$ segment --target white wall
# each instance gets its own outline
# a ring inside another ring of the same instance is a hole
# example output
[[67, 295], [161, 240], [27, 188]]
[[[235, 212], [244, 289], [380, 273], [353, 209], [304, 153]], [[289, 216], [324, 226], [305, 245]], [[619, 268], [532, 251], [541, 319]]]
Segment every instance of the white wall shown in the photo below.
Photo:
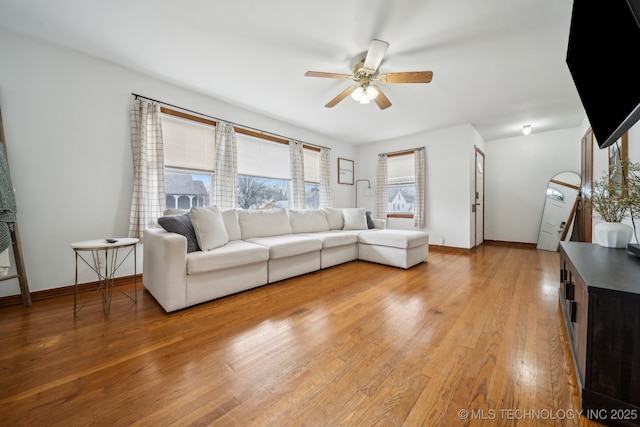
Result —
[[[117, 236], [127, 236], [133, 175], [129, 125], [129, 114], [133, 92], [236, 123], [264, 130], [307, 142], [332, 148], [332, 164], [336, 164], [338, 157], [355, 158], [357, 150], [354, 146], [303, 130], [247, 111], [76, 52], [30, 39], [0, 29], [0, 99], [10, 164], [18, 209], [18, 219], [30, 290], [36, 291], [74, 284], [74, 255], [70, 246], [71, 242]], [[340, 207], [353, 206], [353, 186], [337, 185], [336, 167], [331, 169], [334, 205]], [[0, 283], [0, 296], [19, 293], [17, 279]], [[96, 281], [95, 275], [86, 268], [80, 270], [80, 282]], [[125, 264], [121, 275], [133, 274], [133, 268]], [[138, 272], [142, 272], [140, 250]]]
[[[356, 169], [356, 179], [370, 179], [374, 189], [376, 182], [376, 168], [378, 154], [420, 147], [425, 147], [427, 160], [426, 211], [426, 231], [430, 236], [430, 244], [464, 248], [472, 247], [471, 212], [471, 200], [473, 189], [474, 143], [482, 144], [482, 140], [472, 126], [464, 125], [437, 131], [428, 132], [366, 145], [361, 148], [358, 156], [360, 167]], [[391, 218], [388, 222], [389, 228], [414, 229], [412, 219], [401, 219]], [[375, 199], [360, 197], [360, 206], [373, 210]], [[359, 196], [364, 192], [367, 183], [360, 183]]]
[[559, 172], [572, 171], [580, 174], [582, 128], [578, 127], [558, 131], [539, 133], [534, 131], [531, 135], [490, 141], [486, 141], [485, 240], [531, 243], [536, 243], [543, 210], [548, 181]]

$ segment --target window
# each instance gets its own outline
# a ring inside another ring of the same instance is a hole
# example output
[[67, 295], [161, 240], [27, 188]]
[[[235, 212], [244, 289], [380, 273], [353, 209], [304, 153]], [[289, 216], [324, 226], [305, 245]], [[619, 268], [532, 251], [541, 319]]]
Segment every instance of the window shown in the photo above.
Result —
[[[193, 207], [214, 205], [213, 194], [213, 181], [215, 170], [215, 121], [164, 108], [162, 108], [162, 119], [165, 159], [165, 182], [166, 204], [168, 209], [174, 208], [187, 210]], [[237, 202], [240, 209], [260, 209], [285, 208], [289, 206], [290, 183], [289, 144], [280, 138], [268, 137], [251, 131], [236, 129], [238, 172], [237, 189], [238, 193]], [[305, 188], [307, 209], [318, 209], [320, 202], [320, 151], [314, 148], [305, 147], [303, 151], [305, 176]]]
[[208, 206], [213, 204], [212, 193], [213, 176], [215, 169], [215, 122], [197, 117], [162, 108], [162, 118], [165, 164], [165, 182], [166, 204], [167, 208], [188, 209], [200, 206]]
[[238, 193], [237, 202], [240, 209], [259, 209], [288, 208], [288, 203], [290, 170], [289, 165], [289, 149], [288, 145], [259, 138], [240, 133], [237, 133], [238, 182], [237, 180]]
[[[290, 180], [289, 145], [282, 142], [276, 142], [238, 132], [237, 136], [238, 180], [238, 207], [244, 209], [262, 209], [289, 208]], [[305, 176], [305, 188], [307, 209], [317, 209], [319, 205], [319, 168], [320, 154], [318, 150], [303, 149]]]
[[320, 203], [320, 151], [316, 149], [310, 149], [305, 147], [303, 151], [304, 161], [305, 188], [306, 209], [319, 209]]
[[549, 187], [547, 189], [547, 197], [553, 199], [560, 201], [564, 201], [564, 194], [559, 190], [555, 188]]
[[387, 160], [388, 204], [387, 213], [391, 215], [413, 215], [415, 208], [415, 181], [414, 158], [413, 152], [389, 155]]

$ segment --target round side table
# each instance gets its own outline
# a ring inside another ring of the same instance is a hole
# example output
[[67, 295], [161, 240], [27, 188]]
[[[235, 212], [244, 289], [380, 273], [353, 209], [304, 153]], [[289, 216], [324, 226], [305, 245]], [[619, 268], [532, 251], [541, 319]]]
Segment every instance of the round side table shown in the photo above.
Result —
[[[105, 315], [109, 315], [112, 291], [114, 286], [115, 273], [132, 252], [133, 253], [134, 263], [134, 297], [122, 292], [137, 304], [137, 245], [140, 239], [134, 238], [115, 238], [113, 239], [106, 239], [92, 240], [73, 243], [71, 245], [75, 253], [75, 281], [74, 304], [74, 317], [77, 313], [78, 273], [78, 260], [79, 258], [87, 264], [98, 276], [98, 288], [101, 292], [102, 298], [103, 310]], [[104, 255], [104, 266], [101, 265], [101, 255]], [[87, 258], [83, 257], [84, 252]]]

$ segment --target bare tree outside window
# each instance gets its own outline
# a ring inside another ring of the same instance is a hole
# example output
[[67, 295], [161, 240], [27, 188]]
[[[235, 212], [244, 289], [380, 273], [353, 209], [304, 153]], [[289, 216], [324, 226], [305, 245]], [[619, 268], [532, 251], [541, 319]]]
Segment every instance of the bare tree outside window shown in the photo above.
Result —
[[282, 208], [288, 207], [289, 184], [287, 180], [274, 179], [246, 176], [238, 176], [238, 207], [244, 209], [259, 209]]

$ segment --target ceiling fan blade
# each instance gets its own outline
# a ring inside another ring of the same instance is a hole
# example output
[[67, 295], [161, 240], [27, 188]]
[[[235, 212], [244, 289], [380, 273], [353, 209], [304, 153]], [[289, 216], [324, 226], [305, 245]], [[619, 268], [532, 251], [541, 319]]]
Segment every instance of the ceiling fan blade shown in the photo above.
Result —
[[381, 110], [383, 110], [391, 106], [392, 105], [388, 98], [386, 96], [378, 86], [373, 85], [374, 88], [378, 91], [378, 95], [374, 99], [374, 101]]
[[371, 41], [370, 46], [364, 61], [363, 68], [370, 70], [374, 72], [378, 69], [387, 50], [389, 46], [389, 43], [379, 40], [375, 39]]
[[418, 71], [416, 72], [407, 72], [389, 73], [383, 74], [378, 77], [378, 80], [383, 83], [430, 83], [432, 79], [433, 75], [433, 71]]
[[333, 78], [342, 79], [347, 79], [352, 78], [352, 75], [347, 74], [331, 73], [321, 72], [311, 71], [307, 71], [304, 76], [311, 77]]
[[357, 86], [355, 85], [354, 85], [349, 87], [343, 91], [338, 95], [326, 104], [325, 107], [330, 108], [334, 107], [336, 105], [343, 100], [353, 92]]

